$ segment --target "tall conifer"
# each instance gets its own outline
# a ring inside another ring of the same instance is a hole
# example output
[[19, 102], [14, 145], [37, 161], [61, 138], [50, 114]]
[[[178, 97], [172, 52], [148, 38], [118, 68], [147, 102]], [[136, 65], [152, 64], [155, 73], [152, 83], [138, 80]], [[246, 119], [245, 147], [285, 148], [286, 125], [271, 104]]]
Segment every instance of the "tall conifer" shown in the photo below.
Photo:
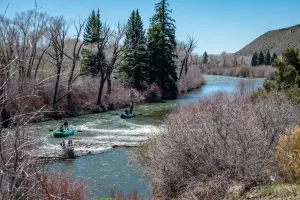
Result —
[[87, 23], [83, 37], [84, 46], [82, 52], [82, 54], [83, 58], [81, 63], [82, 65], [82, 72], [85, 73], [95, 75], [100, 73], [102, 67], [102, 69], [106, 67], [106, 63], [104, 51], [103, 40], [102, 35], [103, 27], [100, 18], [99, 8], [97, 13], [96, 15], [94, 9], [88, 19]]
[[257, 66], [258, 64], [258, 57], [257, 52], [255, 52], [252, 57], [251, 64], [253, 66]]
[[126, 80], [129, 84], [131, 86], [138, 89], [144, 89], [148, 83], [149, 75], [149, 64], [147, 48], [147, 41], [145, 35], [145, 31], [143, 28], [143, 23], [138, 10], [132, 12], [127, 24], [127, 31], [126, 31], [124, 44], [125, 46], [124, 63], [122, 67], [120, 68], [120, 72], [123, 72], [126, 76]]
[[177, 84], [176, 84], [178, 77], [177, 77], [175, 61], [173, 60], [177, 57], [175, 53], [176, 46], [175, 33], [176, 28], [174, 24], [175, 20], [171, 18], [170, 13], [172, 12], [167, 8], [169, 7], [168, 0], [161, 0], [159, 3], [155, 4], [155, 9], [156, 13], [150, 20], [150, 27], [148, 33], [148, 47], [151, 71], [150, 80], [158, 84], [161, 88], [163, 93], [163, 97], [168, 98], [174, 98], [177, 96], [178, 92]]
[[265, 57], [265, 64], [267, 65], [271, 65], [271, 56], [269, 51], [268, 51]]
[[262, 51], [260, 51], [258, 62], [258, 65], [262, 65], [266, 63], [265, 62], [264, 55]]

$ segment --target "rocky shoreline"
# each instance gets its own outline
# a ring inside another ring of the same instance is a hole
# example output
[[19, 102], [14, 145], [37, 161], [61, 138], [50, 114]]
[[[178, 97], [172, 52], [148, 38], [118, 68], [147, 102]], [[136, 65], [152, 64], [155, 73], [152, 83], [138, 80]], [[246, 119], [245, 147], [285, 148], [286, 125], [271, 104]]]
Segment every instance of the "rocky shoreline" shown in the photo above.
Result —
[[66, 145], [65, 147], [61, 146], [58, 150], [58, 148], [54, 149], [39, 149], [35, 152], [33, 153], [38, 156], [34, 156], [40, 164], [45, 164], [53, 162], [61, 161], [66, 160], [75, 159], [79, 157], [102, 153], [107, 151], [110, 150], [120, 148], [134, 148], [140, 145], [138, 144], [115, 144], [98, 151], [89, 149], [93, 144], [85, 145], [77, 141], [72, 142], [72, 145], [69, 146], [67, 145], [70, 140], [64, 140]]

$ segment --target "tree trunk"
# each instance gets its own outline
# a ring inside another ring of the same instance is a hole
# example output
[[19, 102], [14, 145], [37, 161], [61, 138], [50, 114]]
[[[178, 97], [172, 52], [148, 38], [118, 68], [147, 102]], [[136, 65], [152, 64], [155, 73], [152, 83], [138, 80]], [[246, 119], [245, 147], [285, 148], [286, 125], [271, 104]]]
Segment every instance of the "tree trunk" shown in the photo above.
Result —
[[107, 80], [107, 96], [110, 96], [111, 94], [112, 87], [111, 89], [112, 86], [111, 81], [110, 75]]
[[76, 65], [76, 60], [73, 60], [72, 66], [69, 77], [68, 81], [67, 96], [67, 103], [69, 110], [73, 108], [72, 104], [71, 93], [72, 83], [74, 72]]
[[102, 95], [105, 83], [105, 80], [103, 76], [102, 76], [100, 80], [100, 86], [98, 95], [97, 104], [98, 106], [103, 107], [102, 102]]
[[59, 83], [60, 79], [61, 63], [57, 63], [57, 73], [55, 87], [53, 99], [52, 108], [55, 110], [57, 110], [57, 96]]
[[179, 73], [179, 78], [180, 80], [183, 72], [183, 70], [185, 66], [186, 58], [184, 58], [181, 64], [180, 75]]

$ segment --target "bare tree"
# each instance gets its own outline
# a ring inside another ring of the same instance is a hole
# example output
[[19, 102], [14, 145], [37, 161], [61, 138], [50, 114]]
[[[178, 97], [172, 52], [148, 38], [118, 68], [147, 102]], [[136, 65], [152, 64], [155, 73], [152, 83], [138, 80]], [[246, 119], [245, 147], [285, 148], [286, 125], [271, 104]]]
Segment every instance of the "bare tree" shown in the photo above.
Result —
[[223, 53], [222, 51], [220, 55], [221, 57], [222, 66], [225, 67], [227, 66], [228, 59], [228, 55], [224, 50]]
[[238, 65], [238, 58], [236, 54], [233, 54], [232, 57], [232, 66], [235, 67]]
[[72, 85], [74, 77], [74, 72], [76, 65], [79, 60], [79, 54], [81, 50], [84, 43], [80, 41], [80, 38], [84, 29], [85, 23], [86, 22], [81, 22], [79, 21], [77, 25], [75, 21], [74, 20], [73, 24], [75, 28], [76, 32], [76, 33], [71, 54], [72, 55], [68, 55], [68, 53], [64, 53], [68, 59], [69, 58], [72, 62], [72, 66], [69, 74], [67, 90], [67, 103], [70, 108], [71, 102], [71, 95]]
[[16, 14], [14, 21], [15, 26], [19, 29], [19, 36], [17, 46], [17, 51], [19, 59], [19, 75], [24, 77], [26, 72], [27, 79], [31, 77], [32, 69], [35, 63], [36, 55], [39, 41], [40, 41], [46, 32], [46, 27], [48, 19], [47, 14], [43, 13], [38, 13], [37, 10], [29, 10], [29, 11]]
[[185, 75], [187, 75], [188, 67], [190, 65], [189, 58], [191, 62], [192, 61], [192, 57], [191, 56], [193, 51], [196, 47], [197, 40], [192, 36], [188, 35], [187, 38], [187, 42], [182, 42], [180, 45], [180, 46], [184, 53], [184, 55], [179, 58], [181, 63], [180, 73], [179, 76], [179, 80], [182, 76], [183, 70], [185, 70]]
[[65, 42], [67, 34], [70, 25], [68, 22], [67, 23], [63, 17], [54, 17], [53, 19], [52, 17], [48, 30], [48, 38], [50, 42], [51, 49], [47, 51], [47, 54], [55, 61], [56, 69], [56, 79], [54, 91], [53, 98], [52, 106], [54, 110], [57, 110], [57, 97], [58, 89], [63, 61], [65, 57]]
[[106, 35], [107, 41], [108, 55], [107, 53], [106, 59], [108, 59], [108, 63], [106, 67], [100, 67], [100, 84], [98, 94], [97, 105], [102, 106], [102, 96], [105, 83], [108, 81], [108, 90], [107, 94], [110, 95], [111, 91], [111, 75], [116, 67], [117, 62], [120, 58], [123, 52], [123, 46], [121, 46], [121, 41], [124, 36], [126, 28], [126, 25], [119, 22], [117, 25], [116, 30], [110, 31], [103, 31]]
[[6, 107], [7, 103], [8, 95], [7, 93], [8, 87], [10, 80], [10, 76], [12, 69], [12, 67], [15, 62], [18, 58], [16, 55], [15, 50], [15, 46], [17, 39], [18, 32], [17, 30], [12, 24], [11, 20], [7, 19], [3, 16], [0, 16], [0, 123], [1, 121], [0, 127], [2, 126], [7, 127], [9, 123], [8, 122], [10, 115]]

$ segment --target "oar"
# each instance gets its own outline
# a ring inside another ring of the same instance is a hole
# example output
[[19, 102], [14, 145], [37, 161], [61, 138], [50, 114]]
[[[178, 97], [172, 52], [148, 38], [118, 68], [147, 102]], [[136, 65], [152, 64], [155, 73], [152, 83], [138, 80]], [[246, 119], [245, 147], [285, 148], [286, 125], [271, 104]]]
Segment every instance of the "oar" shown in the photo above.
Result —
[[[141, 116], [144, 114], [141, 113], [139, 114], [135, 114]], [[119, 113], [116, 113], [116, 115], [119, 115]], [[122, 114], [122, 113], [121, 112], [121, 114]]]

